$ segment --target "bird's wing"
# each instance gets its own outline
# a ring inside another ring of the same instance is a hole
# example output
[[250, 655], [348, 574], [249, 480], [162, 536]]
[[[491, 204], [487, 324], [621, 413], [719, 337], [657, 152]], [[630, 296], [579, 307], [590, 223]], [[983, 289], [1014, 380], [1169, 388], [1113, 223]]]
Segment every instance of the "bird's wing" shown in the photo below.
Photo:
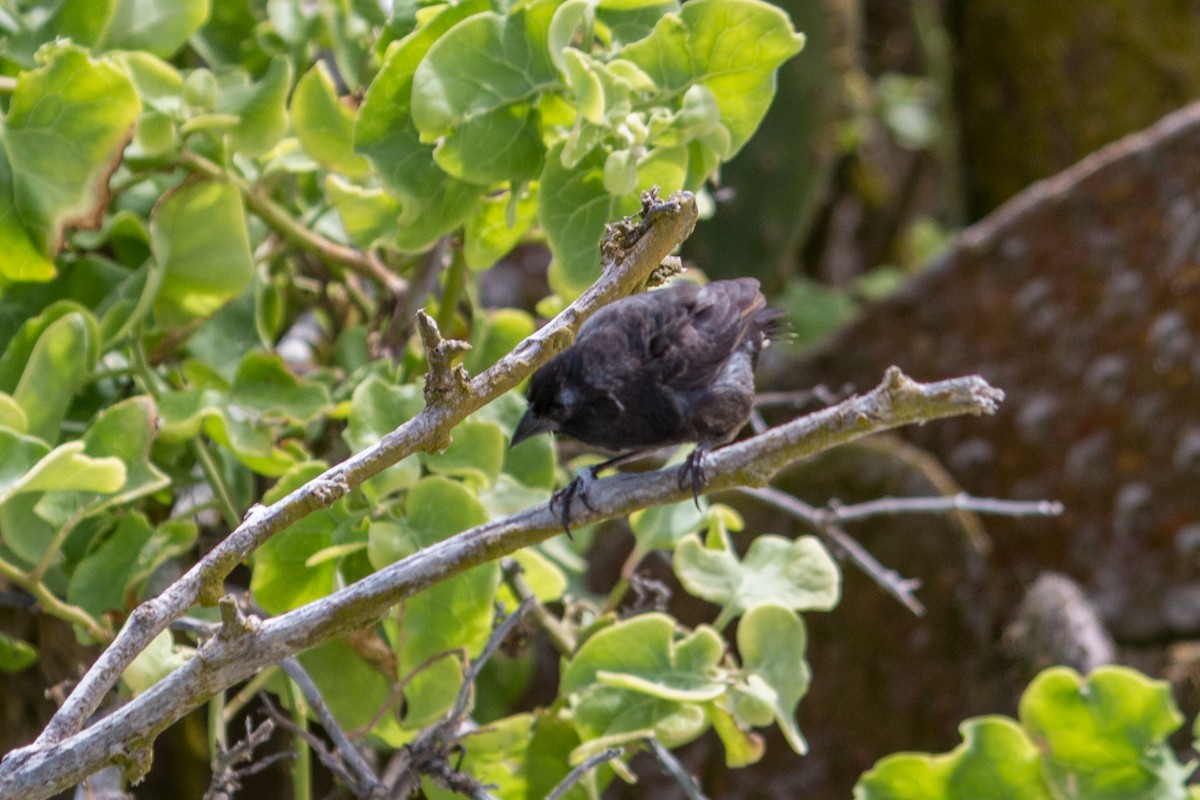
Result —
[[759, 290], [759, 283], [750, 277], [736, 280], [715, 282], [699, 289], [692, 302], [680, 304], [674, 318], [655, 335], [650, 347], [661, 351], [663, 382], [676, 389], [687, 390], [709, 383], [742, 342], [753, 325], [756, 313], [765, 308], [765, 299]]

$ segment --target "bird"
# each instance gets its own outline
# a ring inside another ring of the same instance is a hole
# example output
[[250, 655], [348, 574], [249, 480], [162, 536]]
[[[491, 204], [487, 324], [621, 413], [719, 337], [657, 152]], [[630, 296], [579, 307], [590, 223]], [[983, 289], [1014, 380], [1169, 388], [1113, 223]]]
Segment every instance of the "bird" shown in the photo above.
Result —
[[585, 485], [598, 471], [654, 449], [696, 442], [680, 474], [681, 489], [689, 479], [696, 503], [705, 480], [703, 460], [708, 452], [731, 441], [749, 420], [755, 398], [754, 370], [763, 347], [783, 330], [782, 310], [769, 308], [755, 278], [740, 278], [699, 285], [688, 281], [620, 299], [599, 310], [582, 325], [572, 345], [547, 362], [531, 376], [527, 408], [513, 434], [510, 447], [544, 432], [562, 434], [596, 448], [622, 453], [578, 477], [550, 501], [561, 501], [563, 525], [569, 535], [569, 506], [577, 493], [586, 505]]

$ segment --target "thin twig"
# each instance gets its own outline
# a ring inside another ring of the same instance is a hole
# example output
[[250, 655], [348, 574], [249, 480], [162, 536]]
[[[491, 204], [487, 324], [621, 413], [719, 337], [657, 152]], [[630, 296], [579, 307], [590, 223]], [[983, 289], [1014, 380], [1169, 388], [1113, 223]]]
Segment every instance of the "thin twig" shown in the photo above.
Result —
[[819, 512], [839, 522], [856, 521], [874, 516], [919, 513], [933, 513], [938, 514], [956, 511], [969, 511], [974, 513], [1015, 517], [1030, 516], [1060, 516], [1064, 510], [1063, 503], [1055, 501], [1019, 501], [976, 497], [963, 493], [947, 497], [886, 497], [851, 505], [830, 504]]
[[453, 656], [461, 656], [466, 660], [465, 648], [461, 647], [447, 649], [430, 655], [410, 670], [400, 679], [396, 681], [388, 696], [367, 723], [351, 731], [349, 735], [353, 739], [358, 739], [366, 735], [378, 725], [381, 721], [403, 697], [406, 688], [413, 678], [440, 660]]
[[515, 610], [501, 621], [493, 630], [479, 656], [472, 660], [464, 671], [464, 679], [454, 706], [448, 718], [456, 718], [460, 723], [469, 712], [474, 695], [474, 686], [480, 672], [534, 603], [532, 598], [524, 598]]
[[232, 747], [220, 752], [212, 766], [213, 774], [210, 785], [204, 796], [205, 800], [214, 800], [231, 797], [241, 788], [240, 779], [258, 772], [289, 754], [276, 754], [241, 770], [234, 769], [236, 765], [252, 758], [255, 750], [269, 741], [274, 731], [275, 723], [269, 718], [262, 721], [259, 726], [253, 727], [250, 720], [246, 719], [246, 736]]
[[258, 696], [263, 708], [272, 721], [306, 743], [311, 750], [317, 754], [318, 760], [347, 786], [357, 793], [357, 776], [351, 773], [337, 753], [331, 752], [319, 737], [297, 724], [273, 704], [267, 693], [263, 692]]
[[283, 208], [257, 191], [238, 175], [185, 148], [180, 155], [180, 164], [192, 172], [209, 178], [228, 181], [237, 188], [248, 208], [262, 219], [291, 244], [314, 253], [331, 265], [343, 267], [370, 279], [394, 296], [407, 292], [407, 282], [390, 271], [373, 253], [361, 251], [326, 239], [302, 224]]
[[585, 760], [572, 769], [556, 787], [546, 796], [545, 800], [558, 800], [587, 773], [604, 763], [623, 755], [624, 750], [618, 747], [614, 747], [595, 754]]
[[847, 385], [838, 390], [834, 391], [823, 385], [819, 385], [809, 389], [792, 391], [759, 392], [756, 396], [754, 402], [755, 408], [770, 408], [779, 407], [797, 410], [802, 409], [817, 402], [822, 406], [834, 405], [853, 395], [853, 390]]
[[468, 664], [463, 675], [463, 681], [454, 705], [441, 719], [427, 727], [389, 763], [384, 776], [384, 784], [391, 796], [407, 797], [415, 790], [421, 775], [426, 775], [449, 790], [475, 798], [490, 798], [487, 788], [474, 777], [462, 773], [450, 765], [449, 756], [459, 745], [462, 729], [473, 703], [475, 685], [479, 672], [512, 631], [532, 604], [527, 598], [514, 611], [494, 628], [479, 656]]
[[40, 611], [79, 627], [87, 632], [90, 638], [99, 643], [107, 643], [113, 639], [113, 633], [102, 625], [82, 608], [62, 601], [41, 581], [32, 579], [25, 571], [0, 557], [0, 576], [9, 580], [12, 584], [29, 593], [35, 600]]
[[539, 627], [546, 632], [558, 652], [564, 655], [569, 655], [574, 652], [576, 644], [575, 638], [570, 629], [546, 609], [537, 599], [524, 577], [520, 563], [512, 559], [505, 559], [502, 563], [503, 574], [506, 582], [520, 602], [531, 600], [530, 614]]
[[905, 579], [893, 570], [885, 567], [852, 537], [831, 521], [822, 516], [823, 511], [780, 491], [769, 487], [752, 489], [740, 487], [739, 493], [760, 499], [792, 515], [826, 538], [840, 552], [865, 574], [917, 616], [923, 616], [925, 608], [913, 593], [920, 585], [919, 580]]
[[310, 706], [316, 713], [326, 733], [333, 742], [341, 758], [358, 778], [354, 785], [360, 789], [365, 789], [370, 795], [383, 794], [383, 787], [369, 764], [348, 737], [327, 706], [318, 688], [296, 658], [286, 658], [279, 662], [279, 666], [299, 688]]
[[665, 769], [675, 780], [689, 800], [708, 800], [693, 777], [688, 774], [683, 766], [670, 751], [654, 738], [650, 737], [646, 741], [656, 757]]

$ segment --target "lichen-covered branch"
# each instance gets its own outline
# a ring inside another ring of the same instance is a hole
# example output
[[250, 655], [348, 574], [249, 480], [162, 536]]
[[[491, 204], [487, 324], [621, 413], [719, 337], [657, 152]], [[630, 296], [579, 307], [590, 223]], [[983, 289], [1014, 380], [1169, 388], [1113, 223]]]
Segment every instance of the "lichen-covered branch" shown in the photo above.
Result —
[[[145, 762], [137, 757], [157, 734], [214, 693], [292, 655], [380, 619], [395, 604], [444, 579], [560, 533], [561, 515], [544, 504], [463, 532], [417, 552], [333, 594], [269, 620], [237, 637], [216, 636], [207, 641], [190, 661], [144, 693], [83, 732], [51, 742], [41, 741], [11, 754], [0, 767], [0, 799], [46, 797], [76, 783], [91, 772], [115, 760], [140, 769]], [[870, 392], [711, 453], [706, 459], [707, 491], [765, 484], [775, 473], [795, 461], [876, 432], [955, 415], [992, 413], [1004, 395], [976, 376], [925, 384], [914, 382], [893, 367], [880, 386]], [[588, 502], [572, 505], [571, 524], [583, 526], [652, 506], [686, 499], [692, 492], [680, 483], [680, 466], [647, 474], [621, 474], [595, 481], [588, 489]], [[530, 353], [515, 363], [530, 364], [548, 355]], [[249, 527], [257, 526], [270, 509], [252, 514]]]
[[[511, 389], [570, 342], [579, 326], [602, 306], [635, 289], [690, 234], [698, 215], [692, 193], [680, 192], [661, 202], [654, 193], [645, 194], [642, 225], [630, 223], [618, 228], [623, 244], [606, 245], [604, 270], [599, 280], [570, 306], [505, 357], [469, 382], [464, 392], [449, 402], [433, 403], [371, 447], [342, 462], [270, 506], [251, 508], [242, 524], [170, 587], [135, 609], [121, 633], [86, 674], [35, 742], [35, 746], [47, 746], [79, 731], [132, 660], [159, 633], [196, 603], [215, 604], [223, 592], [223, 581], [231, 570], [272, 536], [317, 509], [328, 506], [366, 480], [410, 454], [442, 447], [454, 426], [471, 413]], [[23, 750], [15, 750], [0, 763], [0, 786], [23, 755]]]

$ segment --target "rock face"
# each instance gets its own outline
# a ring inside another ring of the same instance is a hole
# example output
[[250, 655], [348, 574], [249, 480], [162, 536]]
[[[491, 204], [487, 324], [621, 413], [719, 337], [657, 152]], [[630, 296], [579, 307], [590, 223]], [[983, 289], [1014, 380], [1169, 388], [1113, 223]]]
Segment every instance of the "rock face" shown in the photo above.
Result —
[[798, 389], [817, 384], [870, 386], [890, 363], [923, 380], [978, 371], [1008, 394], [1000, 413], [993, 418], [952, 420], [905, 433], [908, 440], [932, 452], [962, 487], [974, 493], [1011, 498], [1053, 497], [1066, 503], [1067, 513], [1055, 522], [989, 520], [997, 566], [1027, 584], [1044, 569], [1061, 570], [1080, 580], [1093, 596], [1114, 636], [1127, 643], [1200, 633], [1200, 387], [1200, 107], [1194, 105], [1091, 156], [1061, 175], [1035, 185], [964, 234], [949, 255], [889, 300], [875, 307], [779, 382]]
[[[1004, 637], [1028, 588], [1045, 572], [1060, 572], [1076, 582], [1117, 644], [1117, 658], [1152, 672], [1186, 674], [1171, 667], [1173, 643], [1200, 636], [1200, 230], [1200, 111], [1197, 104], [1099, 152], [1059, 176], [1035, 185], [969, 230], [937, 264], [798, 364], [773, 361], [760, 370], [760, 386], [778, 389], [873, 387], [890, 364], [923, 381], [978, 372], [1008, 394], [996, 417], [947, 420], [835, 451], [796, 470], [780, 484], [812, 503], [855, 502], [885, 495], [968, 492], [1004, 498], [1062, 500], [1068, 511], [1059, 519], [892, 517], [850, 529], [886, 566], [925, 584], [918, 593], [929, 613], [918, 620], [847, 566], [844, 600], [831, 614], [807, 614], [814, 685], [800, 707], [800, 723], [813, 749], [799, 764], [768, 748], [767, 762], [716, 783], [740, 798], [738, 787], [761, 786], [755, 774], [784, 788], [768, 796], [845, 797], [859, 774], [882, 756], [900, 750], [946, 751], [959, 743], [956, 725], [972, 713], [1012, 713], [1027, 675]], [[746, 507], [751, 531], [805, 532], [783, 518]], [[990, 551], [969, 534], [982, 522]]]

